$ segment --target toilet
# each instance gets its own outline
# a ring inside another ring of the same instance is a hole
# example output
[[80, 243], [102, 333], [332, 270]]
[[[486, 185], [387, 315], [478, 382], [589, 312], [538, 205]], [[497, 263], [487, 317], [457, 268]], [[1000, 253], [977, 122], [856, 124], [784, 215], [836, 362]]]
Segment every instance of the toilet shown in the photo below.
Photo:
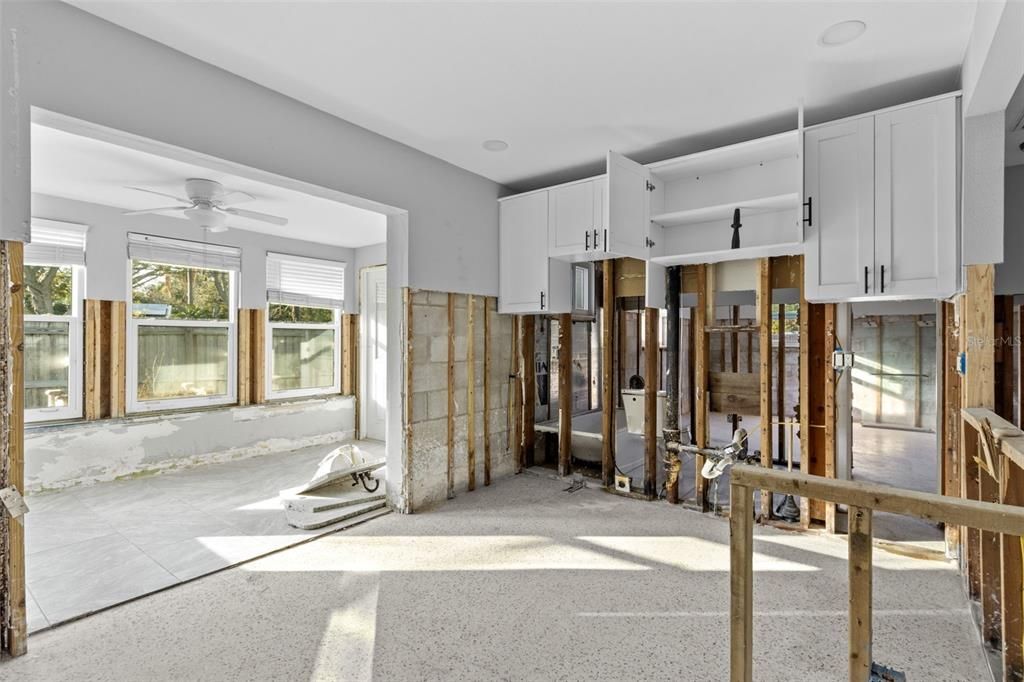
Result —
[[[645, 426], [644, 407], [644, 389], [623, 389], [621, 392], [626, 418], [627, 431], [632, 434], [643, 435]], [[666, 395], [666, 391], [657, 391], [657, 438], [662, 439]]]

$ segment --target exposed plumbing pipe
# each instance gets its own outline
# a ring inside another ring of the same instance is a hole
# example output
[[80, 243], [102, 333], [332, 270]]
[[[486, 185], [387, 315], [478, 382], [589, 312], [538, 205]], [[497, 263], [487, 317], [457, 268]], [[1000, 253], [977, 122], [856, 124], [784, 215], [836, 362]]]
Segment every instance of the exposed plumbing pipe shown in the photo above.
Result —
[[666, 475], [666, 496], [669, 504], [679, 504], [679, 475], [681, 464], [678, 452], [668, 446], [681, 443], [681, 434], [679, 426], [679, 393], [680, 371], [679, 355], [680, 335], [680, 300], [681, 266], [671, 266], [666, 269], [667, 328], [666, 333], [666, 396], [663, 434], [666, 447], [665, 465]]

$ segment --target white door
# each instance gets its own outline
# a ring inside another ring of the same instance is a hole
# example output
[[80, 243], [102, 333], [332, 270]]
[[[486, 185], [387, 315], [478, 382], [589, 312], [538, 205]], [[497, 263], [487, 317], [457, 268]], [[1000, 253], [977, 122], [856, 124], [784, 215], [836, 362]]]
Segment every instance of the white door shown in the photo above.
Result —
[[386, 267], [365, 268], [362, 273], [360, 311], [362, 356], [361, 360], [360, 433], [362, 438], [385, 441], [387, 397], [387, 294]]
[[548, 255], [557, 258], [567, 258], [583, 256], [596, 247], [599, 223], [595, 210], [595, 189], [594, 180], [553, 188], [548, 192], [548, 203], [549, 218], [548, 225]]
[[649, 189], [651, 185], [651, 175], [647, 168], [619, 154], [609, 151], [607, 157], [607, 192], [604, 215], [607, 225], [607, 238], [604, 249], [609, 255], [631, 257], [645, 260], [649, 257], [648, 242], [650, 215]]
[[811, 201], [810, 225], [805, 226], [805, 296], [811, 300], [847, 300], [871, 294], [875, 292], [874, 248], [874, 118], [864, 118], [820, 127], [806, 132], [804, 141], [805, 163], [805, 201]]
[[875, 257], [878, 270], [877, 295], [941, 297], [943, 291], [951, 294], [955, 288], [956, 270], [956, 103], [952, 97], [933, 102], [895, 110], [875, 117]]
[[549, 308], [548, 273], [548, 191], [541, 191], [503, 200], [499, 206], [499, 312], [525, 314], [547, 312]]

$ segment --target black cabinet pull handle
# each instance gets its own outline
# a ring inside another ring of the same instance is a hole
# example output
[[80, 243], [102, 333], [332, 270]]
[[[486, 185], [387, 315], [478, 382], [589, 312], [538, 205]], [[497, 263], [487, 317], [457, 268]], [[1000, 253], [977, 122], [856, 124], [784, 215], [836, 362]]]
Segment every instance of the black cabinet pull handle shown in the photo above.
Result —
[[594, 249], [597, 249], [599, 241], [598, 240], [598, 230], [594, 228], [593, 233], [593, 239]]
[[590, 233], [589, 231], [585, 231], [585, 250], [590, 250]]
[[864, 266], [864, 293], [867, 294], [868, 292], [868, 276], [869, 270], [868, 266]]
[[544, 291], [540, 291], [540, 309], [543, 310], [545, 309], [545, 295]]
[[807, 209], [807, 217], [803, 219], [803, 222], [807, 224], [808, 227], [813, 227], [813, 197], [808, 197], [808, 198], [804, 205]]
[[881, 283], [881, 293], [885, 293], [885, 266], [881, 265], [880, 279]]

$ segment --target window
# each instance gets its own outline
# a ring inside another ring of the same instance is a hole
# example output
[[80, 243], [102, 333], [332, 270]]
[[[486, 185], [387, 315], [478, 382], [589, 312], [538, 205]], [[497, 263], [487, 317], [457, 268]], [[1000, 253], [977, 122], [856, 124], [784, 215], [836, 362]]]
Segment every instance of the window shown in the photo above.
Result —
[[344, 304], [344, 263], [273, 253], [267, 253], [268, 332], [267, 337], [267, 392], [269, 398], [284, 398], [336, 393], [340, 392], [341, 337], [340, 330], [341, 311]]
[[32, 219], [32, 242], [24, 247], [24, 299], [25, 421], [30, 422], [80, 418], [82, 414], [82, 308], [86, 226], [40, 219]]
[[236, 282], [240, 261], [240, 250], [236, 248], [129, 233], [129, 252], [132, 301], [128, 341], [128, 404], [130, 411], [136, 412], [233, 403], [236, 399]]

